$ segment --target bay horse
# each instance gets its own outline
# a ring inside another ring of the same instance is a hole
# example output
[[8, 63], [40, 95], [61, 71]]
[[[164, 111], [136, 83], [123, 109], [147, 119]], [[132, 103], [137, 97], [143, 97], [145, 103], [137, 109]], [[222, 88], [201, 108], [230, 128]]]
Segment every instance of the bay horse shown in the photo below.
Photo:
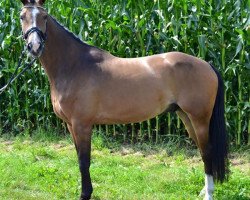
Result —
[[204, 163], [205, 173], [205, 185], [201, 193], [206, 200], [211, 200], [214, 189], [214, 181], [222, 182], [228, 179], [228, 151], [224, 112], [224, 95], [222, 78], [216, 69], [206, 62], [196, 57], [179, 52], [172, 52], [137, 58], [122, 58], [114, 56], [107, 52], [83, 42], [52, 18], [43, 7], [45, 0], [21, 0], [23, 6], [20, 15], [22, 30], [29, 54], [39, 59], [48, 77], [50, 85], [52, 102], [54, 111], [58, 117], [65, 121], [74, 141], [79, 161], [82, 189], [80, 199], [85, 200], [90, 199], [93, 191], [89, 170], [90, 164], [91, 140], [92, 125], [97, 124], [121, 124], [140, 122], [154, 117], [161, 113], [175, 110], [183, 122], [190, 136], [194, 141], [199, 149]]

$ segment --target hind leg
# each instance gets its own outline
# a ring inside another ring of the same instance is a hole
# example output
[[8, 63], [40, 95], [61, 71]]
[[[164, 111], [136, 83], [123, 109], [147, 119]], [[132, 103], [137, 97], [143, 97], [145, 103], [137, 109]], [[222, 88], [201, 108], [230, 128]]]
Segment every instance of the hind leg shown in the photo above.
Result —
[[192, 138], [192, 140], [197, 144], [195, 145], [199, 145], [197, 143], [197, 137], [196, 137], [194, 129], [190, 120], [188, 116], [183, 110], [180, 109], [176, 111], [177, 114], [180, 118], [182, 122], [183, 122], [188, 133], [190, 138]]
[[194, 128], [195, 133], [197, 140], [197, 145], [199, 149], [204, 163], [205, 173], [205, 185], [202, 191], [201, 191], [200, 195], [204, 195], [205, 193], [205, 197], [204, 200], [212, 200], [212, 194], [214, 190], [214, 183], [212, 173], [212, 163], [211, 146], [209, 143], [209, 123], [210, 119], [207, 118], [209, 117], [195, 117], [191, 115], [189, 115], [192, 124]]
[[212, 198], [212, 194], [214, 189], [214, 185], [212, 173], [211, 159], [210, 156], [210, 148], [208, 142], [209, 123], [206, 123], [206, 120], [202, 122], [198, 122], [200, 121], [193, 118], [192, 123], [188, 115], [183, 110], [179, 110], [175, 112], [177, 113], [177, 114], [181, 119], [184, 124], [186, 129], [187, 129], [189, 136], [189, 137], [193, 139], [200, 150], [202, 158], [204, 163], [205, 171], [205, 185], [201, 192], [200, 191], [200, 196], [204, 196], [205, 194], [205, 200], [211, 200]]

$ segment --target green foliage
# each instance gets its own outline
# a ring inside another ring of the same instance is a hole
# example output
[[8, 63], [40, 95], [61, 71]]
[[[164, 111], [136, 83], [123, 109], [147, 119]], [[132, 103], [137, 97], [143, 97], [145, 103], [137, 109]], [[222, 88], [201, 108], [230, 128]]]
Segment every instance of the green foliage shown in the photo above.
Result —
[[[115, 0], [100, 1], [96, 0], [76, 1], [71, 0], [65, 1], [52, 1], [48, 0], [45, 6], [50, 14], [54, 16], [80, 38], [88, 43], [109, 51], [116, 56], [127, 57], [136, 57], [171, 51], [181, 51], [202, 58], [207, 61], [211, 61], [221, 72], [225, 81], [225, 89], [227, 126], [232, 143], [239, 145], [250, 142], [250, 78], [250, 13], [250, 1], [232, 0], [217, 1], [211, 0], [207, 1], [187, 0], [176, 1], [172, 0], [149, 0], [137, 1], [127, 0], [123, 1]], [[49, 95], [49, 87], [47, 79], [39, 64], [36, 64], [32, 69], [15, 82], [11, 88], [0, 96], [0, 130], [13, 130], [17, 133], [25, 129], [30, 130], [37, 127], [62, 127], [62, 122], [56, 118], [53, 113]], [[19, 11], [22, 4], [18, 1], [7, 0], [0, 3], [0, 85], [4, 86], [13, 71], [24, 44], [21, 39], [21, 33], [19, 19]], [[126, 141], [138, 142], [148, 140], [152, 142], [175, 140], [176, 135], [182, 135], [185, 129], [176, 116], [164, 115], [140, 124], [108, 126], [101, 126], [96, 129]]]

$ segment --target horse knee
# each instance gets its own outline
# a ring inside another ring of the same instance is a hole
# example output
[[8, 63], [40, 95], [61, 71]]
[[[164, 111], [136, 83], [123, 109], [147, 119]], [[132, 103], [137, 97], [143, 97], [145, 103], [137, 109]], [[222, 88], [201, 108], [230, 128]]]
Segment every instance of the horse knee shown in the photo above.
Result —
[[81, 173], [85, 173], [84, 172], [89, 170], [90, 164], [90, 157], [89, 153], [87, 154], [81, 154], [81, 152], [77, 154], [80, 156], [78, 156], [79, 166]]

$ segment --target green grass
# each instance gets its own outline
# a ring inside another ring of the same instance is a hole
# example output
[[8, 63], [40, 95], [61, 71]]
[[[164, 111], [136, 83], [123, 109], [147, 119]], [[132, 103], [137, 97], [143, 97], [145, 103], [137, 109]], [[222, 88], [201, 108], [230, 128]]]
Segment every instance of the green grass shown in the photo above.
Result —
[[[179, 150], [172, 145], [165, 145], [150, 147], [149, 145], [125, 146], [104, 142], [103, 138], [95, 136], [93, 142], [91, 169], [92, 180], [94, 188], [93, 199], [118, 200], [116, 199], [129, 200], [139, 200], [143, 199], [148, 200], [185, 199], [200, 199], [198, 195], [203, 186], [203, 169], [202, 162], [196, 150], [182, 148]], [[4, 137], [0, 138], [0, 200], [23, 200], [72, 199], [78, 199], [80, 190], [80, 179], [76, 154], [74, 147], [69, 137], [60, 138], [56, 137], [51, 137], [47, 140], [40, 137], [19, 136], [14, 138], [8, 138]], [[250, 189], [249, 149], [244, 153], [233, 153], [231, 161], [231, 176], [229, 182], [222, 185], [216, 185], [215, 199], [250, 199]]]

